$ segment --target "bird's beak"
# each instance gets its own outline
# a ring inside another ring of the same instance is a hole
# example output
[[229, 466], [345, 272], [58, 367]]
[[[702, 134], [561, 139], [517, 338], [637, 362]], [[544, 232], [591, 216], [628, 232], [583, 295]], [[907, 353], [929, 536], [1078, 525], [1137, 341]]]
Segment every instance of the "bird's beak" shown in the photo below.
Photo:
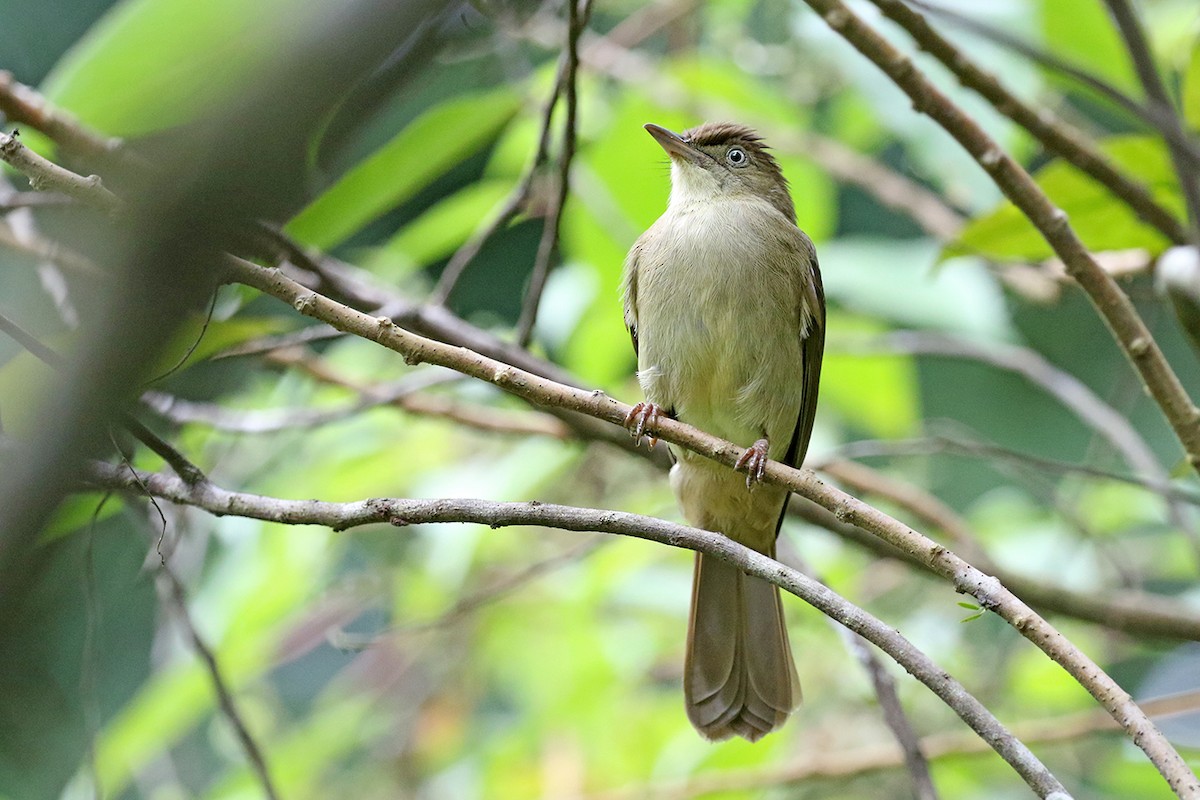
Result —
[[652, 123], [646, 123], [644, 128], [660, 145], [672, 159], [677, 158], [700, 165], [707, 157], [677, 134], [667, 129]]

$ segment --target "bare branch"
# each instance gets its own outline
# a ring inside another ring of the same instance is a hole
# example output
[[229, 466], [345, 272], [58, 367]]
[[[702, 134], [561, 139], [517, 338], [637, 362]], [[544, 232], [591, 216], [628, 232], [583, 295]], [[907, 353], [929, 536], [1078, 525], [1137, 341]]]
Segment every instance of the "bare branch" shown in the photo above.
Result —
[[547, 214], [520, 317], [517, 324], [516, 340], [524, 348], [529, 343], [552, 262], [556, 254], [562, 217], [570, 187], [570, 172], [576, 149], [577, 75], [579, 64], [578, 41], [591, 16], [592, 0], [567, 0], [568, 15], [566, 53], [566, 66], [563, 78], [565, 93], [565, 111], [555, 197]]
[[[1031, 605], [1048, 613], [1061, 614], [1140, 637], [1163, 637], [1176, 640], [1200, 641], [1200, 614], [1186, 604], [1149, 593], [1107, 588], [1096, 592], [1083, 592], [1036, 580], [993, 563], [984, 554], [981, 563], [988, 573], [993, 575], [1015, 594]], [[852, 525], [841, 522], [827, 510], [809, 503], [792, 500], [788, 512], [882, 557], [900, 560], [936, 575], [931, 568], [916, 558]], [[941, 527], [949, 521], [936, 507], [941, 505], [939, 501], [913, 503], [908, 493], [890, 494], [880, 480], [858, 483], [846, 479], [847, 486], [888, 499], [911, 512], [915, 518], [956, 538], [954, 531]], [[843, 471], [838, 478], [847, 479], [848, 475]]]
[[232, 514], [286, 524], [314, 524], [341, 530], [372, 523], [386, 523], [401, 527], [425, 523], [473, 522], [494, 528], [517, 525], [539, 525], [574, 531], [619, 534], [704, 553], [736, 565], [740, 570], [780, 586], [879, 647], [929, 688], [1000, 754], [1042, 798], [1066, 792], [1062, 785], [1019, 740], [1014, 739], [980, 702], [895, 630], [807, 576], [721, 535], [635, 514], [540, 503], [504, 503], [470, 499], [413, 500], [380, 498], [348, 503], [332, 503], [313, 500], [292, 501], [224, 490], [209, 483], [194, 487], [163, 473], [131, 473], [126, 469], [99, 462], [90, 462], [85, 469], [87, 482], [106, 488], [150, 492], [152, 496], [205, 509], [217, 515]]
[[1046, 109], [1034, 109], [1011, 93], [991, 74], [981, 68], [931, 27], [922, 16], [898, 0], [873, 0], [883, 13], [906, 30], [921, 49], [931, 54], [950, 70], [963, 85], [979, 93], [1001, 113], [1025, 129], [1048, 150], [1059, 155], [1106, 187], [1115, 197], [1125, 203], [1142, 219], [1159, 230], [1174, 243], [1188, 241], [1187, 231], [1175, 216], [1156, 201], [1147, 187], [1121, 171], [1082, 133]]
[[14, 130], [13, 134], [0, 132], [0, 158], [28, 178], [32, 189], [63, 194], [110, 213], [116, 212], [122, 206], [117, 197], [104, 187], [99, 176], [95, 175], [84, 177], [57, 165], [30, 150], [21, 143]]
[[524, 209], [530, 198], [535, 178], [547, 160], [549, 148], [549, 140], [554, 110], [562, 93], [570, 56], [569, 50], [564, 52], [559, 61], [551, 93], [543, 105], [539, 137], [534, 156], [518, 183], [506, 200], [500, 211], [481, 229], [472, 235], [452, 256], [445, 267], [429, 299], [430, 304], [445, 306], [470, 262], [476, 257], [485, 243], [501, 229], [507, 225]]
[[[792, 490], [828, 509], [841, 519], [885, 540], [918, 559], [955, 586], [958, 591], [974, 596], [981, 606], [998, 614], [1067, 671], [1119, 720], [1133, 741], [1141, 747], [1177, 791], [1200, 793], [1200, 786], [1183, 760], [1122, 688], [1087, 656], [996, 579], [986, 575], [944, 547], [851, 496], [819, 481], [811, 472], [769, 462], [763, 480]], [[232, 257], [225, 260], [231, 277], [290, 304], [301, 313], [376, 342], [403, 355], [410, 365], [423, 362], [443, 365], [488, 382], [539, 405], [569, 408], [621, 426], [631, 408], [597, 391], [588, 392], [552, 382], [461, 348], [451, 347], [407, 332], [385, 317], [373, 318], [336, 303], [275, 272]], [[664, 417], [647, 433], [732, 467], [745, 450], [677, 421]]]
[[[805, 0], [828, 24], [878, 67], [912, 99], [914, 109], [929, 116], [955, 138], [1034, 225], [1066, 265], [1067, 272], [1082, 286], [1130, 362], [1134, 365], [1185, 450], [1193, 467], [1200, 472], [1200, 414], [1129, 298], [1092, 257], [1069, 224], [1065, 213], [1054, 205], [1022, 167], [985, 133], [978, 123], [939, 91], [909, 58], [896, 49], [839, 0]], [[875, 0], [879, 3], [899, 3], [899, 0]]]

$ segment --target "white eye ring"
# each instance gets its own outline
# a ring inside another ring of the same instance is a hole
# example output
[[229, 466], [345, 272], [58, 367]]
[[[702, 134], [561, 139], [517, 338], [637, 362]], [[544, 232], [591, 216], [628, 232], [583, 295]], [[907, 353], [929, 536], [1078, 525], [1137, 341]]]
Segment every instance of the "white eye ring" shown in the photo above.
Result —
[[735, 167], [742, 167], [748, 165], [749, 159], [743, 148], [735, 146], [729, 149], [726, 155], [726, 159], [729, 164]]

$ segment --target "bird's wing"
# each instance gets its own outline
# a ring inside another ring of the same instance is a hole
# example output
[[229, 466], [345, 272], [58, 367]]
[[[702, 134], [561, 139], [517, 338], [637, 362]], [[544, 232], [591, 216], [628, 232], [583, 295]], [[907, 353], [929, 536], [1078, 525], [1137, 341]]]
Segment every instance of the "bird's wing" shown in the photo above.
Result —
[[[810, 311], [807, 329], [801, 328], [802, 370], [802, 391], [797, 423], [783, 462], [798, 468], [802, 463], [809, 445], [816, 410], [825, 337], [825, 302], [820, 272], [815, 249], [807, 237], [801, 234], [802, 244], [801, 253], [809, 259], [812, 267], [812, 281], [802, 281], [802, 304], [807, 305]], [[804, 316], [801, 309], [799, 315], [802, 325]]]
[[624, 320], [630, 334], [635, 354], [638, 354], [637, 309], [638, 268], [644, 240], [639, 239], [631, 249], [626, 257], [622, 280], [622, 292], [624, 307]]

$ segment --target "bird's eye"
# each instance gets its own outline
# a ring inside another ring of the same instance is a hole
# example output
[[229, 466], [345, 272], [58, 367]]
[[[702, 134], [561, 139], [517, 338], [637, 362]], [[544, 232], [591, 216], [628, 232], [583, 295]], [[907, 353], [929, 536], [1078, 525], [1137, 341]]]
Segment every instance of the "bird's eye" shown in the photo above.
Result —
[[727, 151], [726, 158], [727, 162], [734, 167], [742, 167], [748, 164], [749, 160], [748, 156], [742, 147], [734, 146]]

